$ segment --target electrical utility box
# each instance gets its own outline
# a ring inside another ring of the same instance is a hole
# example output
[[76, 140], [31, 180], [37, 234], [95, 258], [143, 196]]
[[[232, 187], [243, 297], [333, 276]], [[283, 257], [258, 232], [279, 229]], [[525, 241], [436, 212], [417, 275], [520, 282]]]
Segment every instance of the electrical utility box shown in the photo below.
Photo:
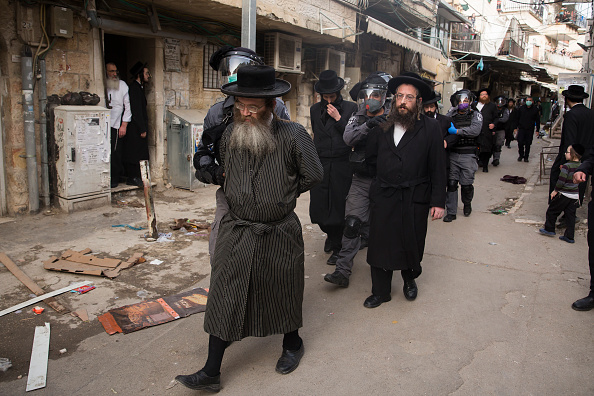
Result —
[[56, 6], [50, 7], [48, 33], [52, 37], [73, 38], [73, 13], [72, 9]]
[[68, 212], [111, 204], [110, 181], [110, 129], [109, 124], [110, 110], [99, 106], [59, 106], [54, 109], [54, 137], [56, 153], [54, 163], [56, 179], [53, 193], [62, 209]]
[[203, 129], [203, 122], [208, 110], [196, 109], [181, 109], [177, 110], [168, 110], [166, 118], [167, 132], [167, 148], [169, 172], [169, 181], [172, 186], [185, 189], [192, 191], [196, 188], [204, 185], [195, 178], [195, 170], [193, 166], [193, 156], [196, 151], [202, 135]]

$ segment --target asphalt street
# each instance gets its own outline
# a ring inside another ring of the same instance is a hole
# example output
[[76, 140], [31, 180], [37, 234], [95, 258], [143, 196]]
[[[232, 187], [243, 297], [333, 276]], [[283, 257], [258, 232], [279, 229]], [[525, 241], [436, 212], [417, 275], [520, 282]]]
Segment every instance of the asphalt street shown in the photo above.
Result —
[[[412, 302], [404, 300], [401, 277], [394, 275], [392, 301], [370, 310], [362, 306], [372, 287], [365, 249], [357, 254], [349, 288], [341, 289], [323, 281], [323, 275], [333, 270], [323, 250], [325, 235], [308, 220], [309, 195], [299, 198], [297, 212], [303, 224], [306, 255], [303, 338], [306, 352], [298, 369], [289, 375], [277, 375], [274, 368], [281, 351], [282, 336], [246, 339], [229, 346], [222, 365], [222, 395], [594, 395], [593, 361], [594, 351], [594, 312], [572, 311], [571, 302], [588, 294], [589, 276], [587, 261], [586, 224], [579, 222], [574, 245], [538, 234], [545, 218], [548, 186], [539, 182], [539, 151], [555, 141], [535, 139], [530, 163], [516, 162], [517, 148], [504, 149], [500, 166], [476, 174], [474, 209], [469, 218], [460, 213], [454, 222], [430, 221], [418, 298]], [[72, 310], [86, 308], [91, 321], [85, 323], [69, 315], [59, 315], [46, 306], [43, 314], [35, 316], [29, 308], [0, 317], [0, 358], [9, 358], [14, 366], [0, 374], [0, 395], [25, 395], [34, 327], [51, 323], [50, 356], [46, 387], [34, 392], [40, 395], [92, 394], [97, 395], [182, 395], [199, 394], [171, 381], [178, 374], [195, 372], [205, 364], [209, 337], [202, 329], [203, 313], [128, 334], [107, 335], [96, 317], [111, 308], [181, 292], [196, 286], [208, 287], [210, 267], [206, 239], [173, 231], [173, 242], [145, 242], [142, 232], [112, 225], [147, 226], [140, 192], [124, 194], [111, 206], [70, 214], [54, 211], [13, 219], [0, 219], [0, 248], [46, 291], [55, 290], [80, 280], [92, 280], [98, 288], [81, 296], [66, 292], [58, 299]], [[114, 280], [44, 270], [42, 261], [66, 249], [86, 249], [111, 257], [128, 258], [132, 252], [143, 252], [148, 260], [161, 259], [161, 265], [144, 263], [127, 270]], [[211, 221], [214, 215], [214, 187], [204, 187], [194, 192], [168, 188], [157, 190], [155, 207], [160, 231], [167, 232], [175, 217]], [[29, 299], [31, 292], [0, 264], [0, 311]], [[522, 176], [529, 180], [526, 185], [515, 185], [499, 181], [504, 174]], [[578, 217], [586, 219], [586, 208], [579, 208]]]

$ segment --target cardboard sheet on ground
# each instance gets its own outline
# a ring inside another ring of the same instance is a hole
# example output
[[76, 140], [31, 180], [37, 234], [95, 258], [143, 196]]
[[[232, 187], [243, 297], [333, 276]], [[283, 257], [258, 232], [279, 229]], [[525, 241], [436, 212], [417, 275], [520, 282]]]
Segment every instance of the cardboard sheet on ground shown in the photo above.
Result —
[[150, 300], [109, 310], [108, 312], [98, 317], [99, 320], [108, 334], [123, 333], [125, 334], [139, 330], [146, 327], [150, 327], [165, 323], [197, 313], [205, 311], [208, 293], [206, 289], [197, 288], [186, 292], [175, 295], [154, 300]]
[[87, 248], [79, 252], [67, 250], [59, 257], [52, 256], [50, 259], [43, 262], [45, 269], [56, 271], [99, 276], [105, 276], [112, 279], [118, 276], [120, 272], [133, 266], [138, 263], [144, 262], [143, 253], [135, 253], [125, 262], [117, 259], [107, 258], [99, 258], [90, 254], [91, 250]]

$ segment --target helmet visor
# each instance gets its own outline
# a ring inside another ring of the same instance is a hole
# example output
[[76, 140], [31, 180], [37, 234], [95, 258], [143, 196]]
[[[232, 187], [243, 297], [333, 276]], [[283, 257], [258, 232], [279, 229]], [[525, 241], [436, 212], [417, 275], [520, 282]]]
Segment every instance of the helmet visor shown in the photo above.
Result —
[[236, 55], [229, 56], [222, 59], [219, 68], [218, 73], [219, 77], [219, 81], [221, 85], [232, 82], [235, 82], [237, 78], [237, 70], [241, 67], [248, 65], [255, 65], [260, 64], [254, 58], [242, 55], [234, 54]]
[[471, 94], [467, 93], [463, 92], [465, 93], [460, 93], [455, 96], [456, 101], [457, 103], [455, 104], [466, 103], [470, 104], [472, 101], [472, 99]]
[[382, 107], [384, 104], [386, 99], [387, 89], [381, 89], [367, 88], [365, 89], [361, 89], [358, 94], [358, 98], [357, 100], [358, 104], [362, 104], [369, 100], [375, 100], [380, 102]]

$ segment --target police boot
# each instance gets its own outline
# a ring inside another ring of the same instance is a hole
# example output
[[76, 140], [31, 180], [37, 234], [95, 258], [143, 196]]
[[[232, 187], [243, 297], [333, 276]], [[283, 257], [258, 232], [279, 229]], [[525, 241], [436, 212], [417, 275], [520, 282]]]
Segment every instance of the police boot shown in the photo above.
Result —
[[463, 209], [463, 213], [466, 217], [470, 215], [472, 211], [471, 202], [473, 198], [474, 193], [474, 189], [473, 185], [462, 185], [461, 188], [461, 200], [464, 205]]

